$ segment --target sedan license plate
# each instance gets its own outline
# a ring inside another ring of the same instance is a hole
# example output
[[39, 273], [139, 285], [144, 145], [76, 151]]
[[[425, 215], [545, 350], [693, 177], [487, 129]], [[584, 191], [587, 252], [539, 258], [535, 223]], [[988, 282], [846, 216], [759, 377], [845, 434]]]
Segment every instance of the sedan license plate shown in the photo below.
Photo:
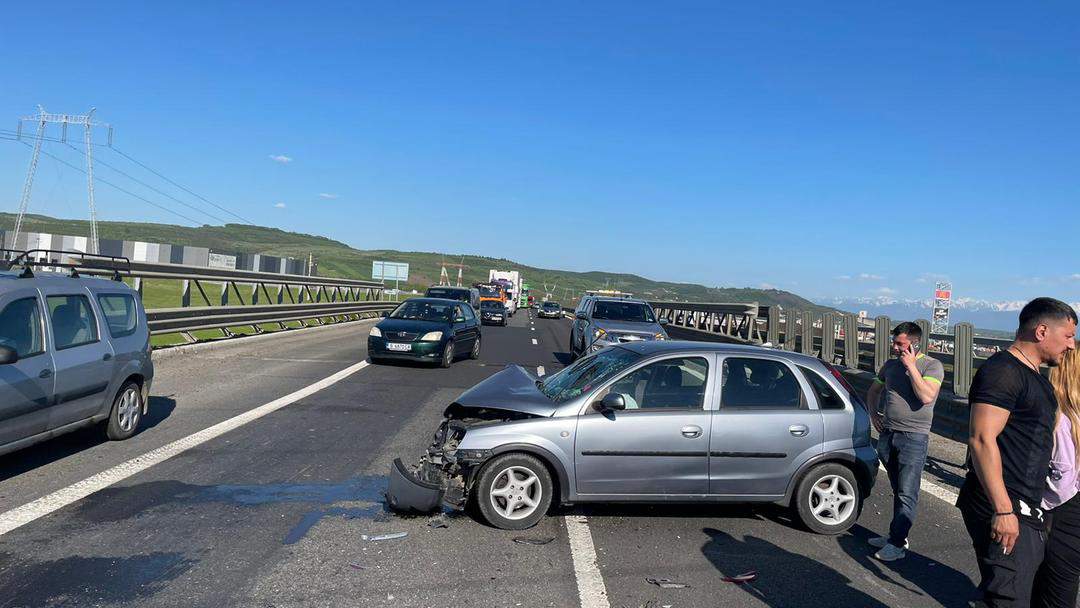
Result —
[[407, 352], [412, 350], [412, 343], [387, 343], [387, 349], [393, 351], [400, 351]]

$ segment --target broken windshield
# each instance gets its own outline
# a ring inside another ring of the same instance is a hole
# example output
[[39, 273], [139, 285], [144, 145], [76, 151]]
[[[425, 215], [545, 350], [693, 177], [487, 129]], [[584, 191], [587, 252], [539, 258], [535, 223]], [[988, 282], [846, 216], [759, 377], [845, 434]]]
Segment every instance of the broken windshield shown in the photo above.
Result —
[[549, 398], [558, 403], [563, 403], [590, 391], [610, 377], [633, 364], [641, 358], [639, 354], [620, 348], [609, 348], [588, 357], [583, 358], [566, 368], [544, 379], [539, 386], [540, 390]]

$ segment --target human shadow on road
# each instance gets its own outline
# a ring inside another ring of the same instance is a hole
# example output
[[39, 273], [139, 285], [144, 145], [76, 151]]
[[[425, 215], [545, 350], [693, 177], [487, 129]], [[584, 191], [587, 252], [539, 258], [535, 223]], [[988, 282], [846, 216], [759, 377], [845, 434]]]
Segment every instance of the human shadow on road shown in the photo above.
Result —
[[[0, 457], [0, 482], [37, 468], [65, 458], [108, 441], [102, 424], [95, 424], [36, 444]], [[148, 405], [148, 413], [140, 422], [136, 436], [156, 426], [169, 417], [176, 408], [176, 401], [170, 396], [151, 396]]]
[[744, 584], [724, 583], [736, 586], [766, 605], [774, 608], [816, 606], [849, 606], [863, 608], [888, 608], [888, 605], [852, 586], [852, 580], [825, 564], [808, 557], [794, 553], [761, 538], [746, 536], [741, 540], [715, 528], [704, 528], [703, 532], [711, 538], [702, 546], [702, 553], [722, 575], [732, 577], [752, 571], [757, 573], [756, 580]]
[[949, 469], [958, 469], [963, 470], [963, 465], [959, 465], [951, 462], [928, 455], [924, 471], [937, 478], [939, 482], [944, 483], [958, 489], [962, 486], [965, 478], [962, 474], [959, 474]]
[[903, 559], [885, 563], [873, 558], [874, 549], [866, 543], [870, 538], [879, 536], [857, 523], [845, 534], [838, 537], [838, 543], [845, 553], [866, 569], [872, 576], [885, 583], [928, 598], [926, 605], [939, 604], [946, 607], [965, 607], [976, 594], [976, 587], [967, 575], [941, 563], [909, 549]]

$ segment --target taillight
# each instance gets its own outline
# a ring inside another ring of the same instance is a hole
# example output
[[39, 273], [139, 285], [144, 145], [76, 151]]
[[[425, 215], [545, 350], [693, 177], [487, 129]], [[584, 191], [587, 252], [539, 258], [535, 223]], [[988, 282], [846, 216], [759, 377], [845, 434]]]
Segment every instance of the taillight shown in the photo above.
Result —
[[869, 411], [865, 403], [839, 369], [835, 366], [825, 361], [824, 363], [826, 367], [848, 393], [852, 400], [862, 407], [863, 409]]

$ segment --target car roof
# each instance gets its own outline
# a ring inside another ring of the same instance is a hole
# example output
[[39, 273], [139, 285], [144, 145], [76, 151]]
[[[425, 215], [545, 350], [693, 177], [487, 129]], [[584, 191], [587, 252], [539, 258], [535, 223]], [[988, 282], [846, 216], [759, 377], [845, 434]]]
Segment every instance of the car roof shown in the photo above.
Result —
[[588, 296], [588, 298], [598, 301], [611, 302], [627, 303], [648, 304], [645, 300], [634, 298], [629, 298], [610, 296]]
[[707, 352], [725, 354], [768, 355], [780, 357], [804, 365], [820, 361], [815, 357], [799, 353], [774, 349], [761, 346], [725, 343], [671, 340], [654, 340], [623, 343], [616, 346], [645, 356], [678, 352], [703, 353]]
[[99, 277], [87, 276], [72, 277], [63, 273], [39, 270], [35, 272], [33, 277], [20, 277], [20, 272], [10, 271], [0, 271], [0, 291], [28, 286], [32, 287], [43, 286], [69, 286], [76, 284], [97, 289], [110, 289], [131, 290], [132, 288], [125, 283]]
[[410, 298], [403, 301], [402, 303], [409, 302], [426, 302], [444, 304], [450, 304], [457, 305], [462, 304], [462, 301], [448, 298], [422, 297], [417, 297], [415, 298]]

